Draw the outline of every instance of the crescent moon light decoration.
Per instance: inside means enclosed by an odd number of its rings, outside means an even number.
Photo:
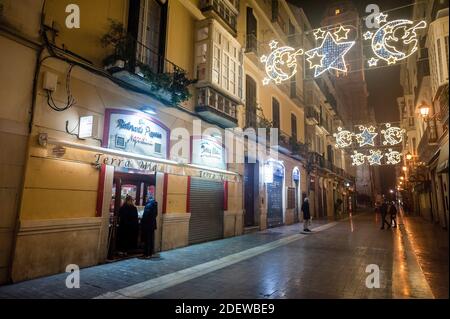
[[[387,159],[386,164],[396,165],[397,164],[401,162],[402,153],[401,155],[401,153],[397,151],[393,151],[392,149],[389,149],[389,152],[385,154],[385,155]]]
[[[356,151],[354,151],[354,155],[351,155],[352,161],[353,159],[352,164],[354,166],[360,166],[364,164],[365,164],[365,162],[366,156],[362,153],[360,153]]]
[[[344,148],[348,147],[352,145],[352,141],[353,133],[347,130],[344,130],[340,127],[338,127],[338,132],[333,134],[333,135],[336,139],[336,147],[340,148]]]
[[[407,58],[413,54],[418,50],[418,37],[417,30],[427,28],[426,20],[416,23],[410,20],[403,19],[395,20],[388,22],[384,19],[388,16],[381,13],[379,21],[386,23],[374,33],[369,31],[364,34],[364,39],[372,41],[371,46],[375,56],[368,60],[369,67],[377,66],[379,59],[383,60],[388,63],[389,66]]]
[[[381,132],[384,137],[383,145],[391,145],[391,146],[399,144],[403,141],[403,137],[405,132],[405,130],[398,127],[394,127],[389,123],[386,124],[386,129],[381,131]]]
[[[264,55],[260,59],[261,63],[265,63],[265,71],[267,76],[263,80],[263,85],[267,85],[273,80],[276,84],[280,84],[283,82],[288,80],[297,74],[297,56],[303,55],[303,49],[299,49],[297,50],[291,47],[287,46],[278,47],[278,41],[272,40],[269,45],[272,50],[269,56]]]

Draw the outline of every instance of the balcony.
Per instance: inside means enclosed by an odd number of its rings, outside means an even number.
[[[436,126],[434,125],[432,126],[428,125],[421,139],[417,149],[417,153],[418,153],[420,161],[426,163],[430,160],[437,150],[438,146],[437,141],[437,135]],[[434,121],[432,120],[429,122],[431,123]]]
[[[246,37],[246,47],[245,52],[248,53],[252,53],[256,55],[258,58],[258,46],[259,48],[257,36],[253,34],[247,34]]]
[[[305,113],[307,123],[310,125],[315,125],[319,124],[320,120],[320,115],[313,106],[307,106],[306,109],[306,115]]]
[[[331,128],[329,124],[324,118],[320,118],[319,126],[326,131],[328,135],[332,134],[332,132]]]
[[[221,128],[232,128],[238,126],[237,113],[237,103],[221,94],[212,88],[208,87],[205,87],[197,89],[197,103],[195,110],[201,118],[219,125]]]
[[[278,148],[279,152],[299,158],[306,158],[308,153],[308,148],[306,144],[297,141],[297,137],[290,136],[286,133],[280,130],[278,132]]]
[[[130,36],[126,36],[118,40],[114,48],[114,53],[106,58],[103,62],[105,68],[114,77],[127,84],[128,87],[140,93],[146,94],[154,97],[167,105],[174,106],[190,98],[188,86],[196,81],[188,80],[186,71],[181,68]]]
[[[214,18],[223,23],[221,23],[235,38],[237,35],[237,17],[239,13],[238,9],[239,7],[239,0],[201,0],[200,5],[200,9],[205,16]]]
[[[439,111],[439,119],[441,123],[447,127],[448,127],[449,113],[449,88],[448,84],[446,85],[445,85],[440,93],[439,98],[438,98],[440,110]]]
[[[345,180],[351,181],[355,178],[349,174],[343,170],[343,169],[336,166],[330,161],[326,159],[321,155],[315,152],[310,152],[309,155],[309,160],[311,165],[316,167],[316,168],[338,177]]]

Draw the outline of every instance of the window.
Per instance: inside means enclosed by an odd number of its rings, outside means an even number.
[[[277,99],[273,98],[272,101],[272,115],[273,127],[276,128],[280,129],[280,105]]]
[[[297,141],[297,131],[298,127],[297,126],[297,119],[295,115],[296,114],[291,114],[291,134],[294,140]]]
[[[247,8],[247,13],[246,38],[247,36],[246,46],[247,52],[257,52],[257,21],[253,13],[253,9],[251,8]]]
[[[294,75],[290,80],[290,97],[293,98],[297,97],[296,84],[296,76]]]
[[[443,82],[444,81],[444,77],[443,73],[444,71],[444,67],[442,57],[441,39],[438,39],[437,42],[438,63],[439,78],[439,82]]]
[[[139,62],[146,64],[155,72],[163,72],[163,66],[160,57],[164,56],[165,48],[166,23],[167,9],[167,3],[163,5],[160,1],[154,0],[144,0],[140,1],[130,1],[127,31],[138,41],[138,45],[136,49],[136,57]]]
[[[413,154],[417,153],[416,152],[416,138],[412,138],[412,142]]]

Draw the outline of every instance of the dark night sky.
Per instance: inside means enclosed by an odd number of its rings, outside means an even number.
[[[369,104],[375,111],[375,116],[378,123],[395,122],[399,122],[399,114],[396,99],[402,95],[402,89],[400,85],[400,66],[391,66],[372,70],[366,72],[366,80],[368,85],[369,95]],[[353,0],[353,2],[358,9],[361,17],[366,16],[365,9],[368,4],[377,3],[382,11],[386,11],[402,7],[404,8],[389,12],[389,19],[396,18],[410,18],[412,10],[412,0],[379,0],[375,2],[372,0]],[[313,28],[319,27],[324,14],[326,5],[332,3],[332,1],[304,0],[287,0],[290,2],[302,8],[305,12]],[[389,188],[394,188],[396,183],[395,178],[395,171],[393,167],[383,165],[380,169],[382,183],[381,187],[385,193]]]

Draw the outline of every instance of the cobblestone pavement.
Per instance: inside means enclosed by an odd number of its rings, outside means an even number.
[[[314,221],[315,233],[308,235],[299,233],[299,225],[285,226],[247,235],[191,246],[161,253],[159,258],[149,260],[133,259],[81,269],[81,288],[68,290],[65,285],[66,273],[1,287],[0,298],[199,298],[416,298],[448,298],[448,233],[412,216],[400,221],[399,228],[383,231],[379,229],[379,217],[371,212],[336,222]],[[376,264],[380,270],[380,288],[370,289],[366,287],[366,266]]]

